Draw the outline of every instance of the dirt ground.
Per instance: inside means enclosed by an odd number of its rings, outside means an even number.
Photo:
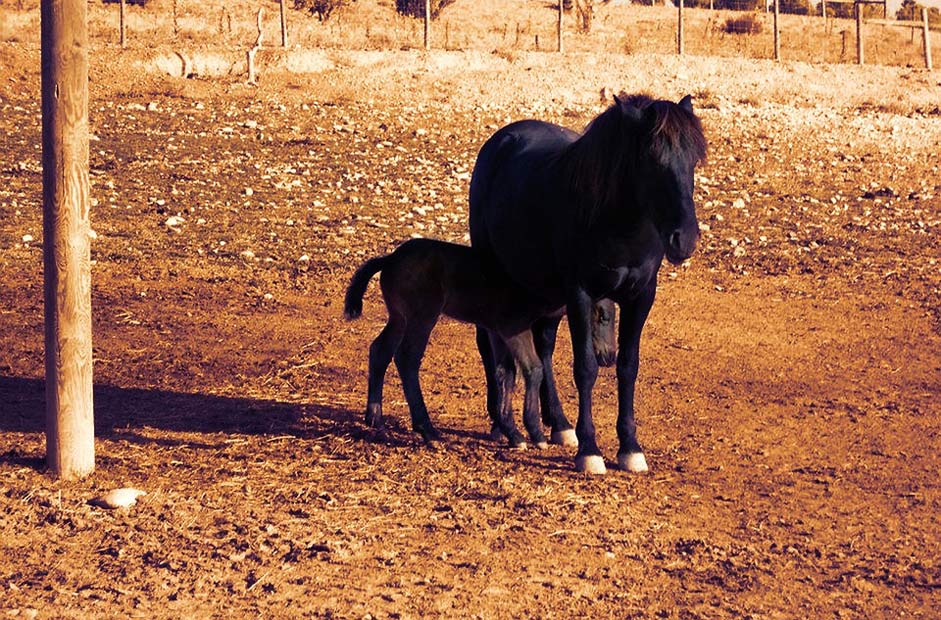
[[[332,68],[310,74],[269,71],[254,88],[235,77],[181,79],[157,73],[147,52],[100,54],[92,66],[91,150],[97,471],[81,483],[56,482],[44,472],[41,176],[38,47],[5,43],[0,55],[0,617],[623,618],[935,618],[941,605],[939,437],[941,385],[941,203],[939,74],[903,68],[815,67],[723,59],[522,55],[512,58],[409,52],[337,57]],[[606,85],[677,99],[692,91],[711,144],[696,184],[703,243],[688,265],[663,268],[659,295],[643,339],[638,426],[652,471],[591,477],[575,473],[570,449],[511,451],[486,439],[483,375],[469,325],[440,322],[424,364],[423,387],[434,419],[447,435],[443,449],[430,451],[410,431],[397,377],[390,371],[385,395],[392,436],[381,443],[363,425],[367,346],[386,319],[375,285],[367,293],[364,319],[349,323],[341,318],[342,292],[358,262],[414,235],[465,241],[467,184],[477,150],[489,134],[509,120],[533,116],[580,128],[602,109],[597,90]],[[615,377],[603,370],[595,391],[600,444],[609,460],[615,456]],[[148,492],[131,509],[110,511],[88,504],[93,497],[122,485]],[[562,335],[556,365],[566,410],[575,415],[568,337]]]

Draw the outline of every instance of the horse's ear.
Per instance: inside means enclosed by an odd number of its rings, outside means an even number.
[[[677,105],[688,112],[693,113],[692,96],[687,94]]]

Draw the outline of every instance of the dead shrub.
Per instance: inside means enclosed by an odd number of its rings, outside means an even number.
[[[721,29],[726,33],[731,34],[758,34],[762,32],[763,24],[761,20],[755,14],[747,13],[740,16],[727,18]]]

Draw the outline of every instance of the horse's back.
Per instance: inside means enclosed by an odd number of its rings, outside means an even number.
[[[469,198],[469,221],[471,244],[492,268],[497,266],[508,273],[512,279],[534,292],[554,287],[552,271],[538,267],[552,262],[550,243],[556,223],[551,205],[558,203],[553,180],[553,167],[560,154],[579,137],[577,133],[561,126],[537,120],[524,120],[507,125],[492,135],[480,150],[471,179]]]

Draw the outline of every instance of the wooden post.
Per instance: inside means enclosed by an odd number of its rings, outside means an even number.
[[[779,0],[774,0],[773,5],[774,14],[773,15],[773,35],[774,57],[774,61],[780,61],[780,44],[779,21]]]
[[[559,0],[558,5],[557,35],[557,51],[562,54],[564,50],[563,45],[563,30],[564,0]]]
[[[928,70],[932,70],[932,64],[931,47],[929,23],[929,14],[927,8],[922,8],[923,36],[925,65]]]
[[[684,0],[678,0],[678,18],[677,41],[677,55],[684,55],[684,26],[683,22]]]
[[[857,64],[864,65],[864,49],[862,28],[863,24],[863,14],[862,5],[858,3],[854,3],[856,23],[856,36],[857,58]]]
[[[126,48],[126,38],[125,15],[126,5],[125,0],[120,0],[120,45],[122,49]]]
[[[91,313],[89,147],[88,124],[88,63],[87,0],[41,0],[41,62],[43,193],[43,229],[47,463],[51,472],[65,480],[82,477],[94,471],[93,371]]]
[[[257,79],[254,62],[255,56],[262,45],[262,41],[263,33],[262,26],[263,8],[259,8],[257,14],[256,23],[258,32],[255,45],[247,51],[247,59],[248,81],[249,84],[257,84]]]
[[[288,35],[286,18],[285,5],[285,0],[279,0],[280,6],[281,34],[281,41],[284,48],[288,47]]]
[[[430,21],[431,17],[430,12],[430,0],[425,0],[424,5],[424,47],[425,51],[430,50]]]

